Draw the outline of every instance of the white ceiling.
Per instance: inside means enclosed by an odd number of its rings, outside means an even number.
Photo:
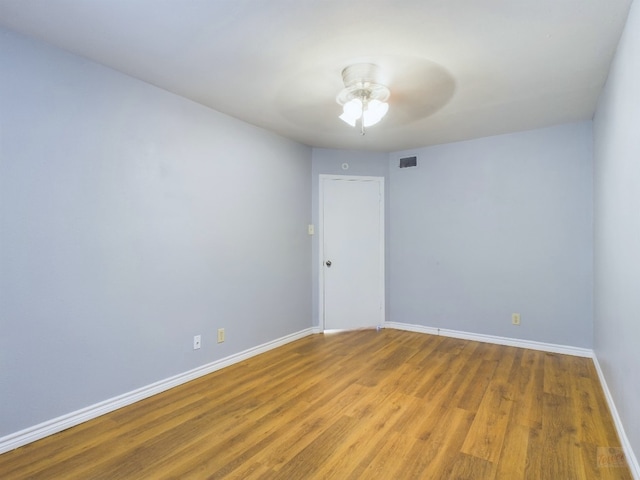
[[[394,151],[540,127],[591,118],[632,0],[0,0],[0,25],[30,35],[210,107],[311,146],[386,151]],[[364,61],[380,65],[391,92],[389,113],[381,123],[369,129],[364,137],[338,119],[341,109],[334,99],[342,87],[341,70],[347,65]]]

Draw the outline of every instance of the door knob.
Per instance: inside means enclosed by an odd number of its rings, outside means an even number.
[[[326,265],[327,267],[331,267],[332,263],[329,259],[327,262],[326,260]]]

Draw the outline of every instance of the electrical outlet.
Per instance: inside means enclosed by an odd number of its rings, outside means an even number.
[[[223,328],[219,328],[217,332],[217,339],[218,343],[221,343],[225,341],[225,329]]]
[[[512,316],[512,324],[515,325],[520,325],[521,321],[521,318],[519,313],[513,313]]]
[[[193,339],[193,348],[194,350],[202,348],[201,347],[201,335],[195,335]]]

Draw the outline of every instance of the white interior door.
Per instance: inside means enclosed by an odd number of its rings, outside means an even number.
[[[354,329],[378,326],[384,321],[384,179],[380,177],[321,176],[320,181],[321,236],[320,241],[321,277],[321,316],[324,320],[324,329]]]

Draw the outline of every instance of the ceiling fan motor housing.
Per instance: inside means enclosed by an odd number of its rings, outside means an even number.
[[[337,96],[337,102],[342,105],[355,98],[363,99],[364,101],[377,100],[384,102],[388,99],[390,93],[388,88],[380,83],[380,68],[376,65],[368,63],[361,63],[348,66],[342,70],[342,76],[345,87]]]

